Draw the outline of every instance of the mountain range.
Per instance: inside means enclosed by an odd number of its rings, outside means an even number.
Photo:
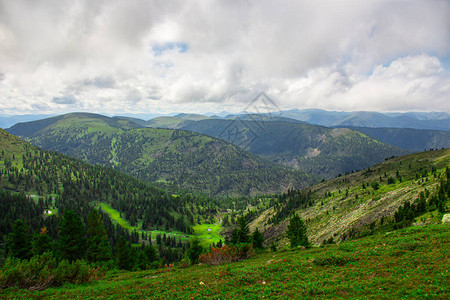
[[[280,112],[282,116],[314,124],[326,126],[351,126],[360,127],[407,128],[420,129],[443,130],[450,131],[450,114],[443,112],[431,112],[427,113],[423,112],[391,113],[370,112],[366,111],[354,112],[340,112],[315,109],[301,110],[294,109]]]
[[[243,151],[237,146],[223,140],[188,131],[166,129],[144,128],[129,119],[111,118],[100,115],[81,113],[74,113],[37,121],[18,124],[9,129],[11,133],[24,138],[33,144],[46,150],[57,151],[96,164],[112,167],[135,177],[158,183],[175,190],[186,189],[199,191],[213,195],[249,195],[279,192],[291,187],[303,187],[313,182],[315,177],[302,172],[290,169],[274,163],[250,153]]]
[[[330,178],[354,170],[359,170],[382,161],[387,157],[407,154],[408,151],[389,145],[381,143],[358,131],[342,128],[330,128],[309,124],[262,120],[258,121],[254,119],[218,120],[213,119],[199,121],[183,126],[182,129],[188,130],[224,139],[242,147],[252,153],[260,155],[272,161],[326,178]]]
[[[409,152],[377,141],[360,132],[348,129],[330,128],[306,124],[300,121],[287,122],[283,121],[269,121],[263,116],[261,120],[251,119],[221,120],[213,119],[199,115],[178,115],[169,119],[183,122],[182,130],[142,127],[146,124],[130,118],[110,117],[84,113],[73,113],[42,120],[16,124],[7,131],[24,138],[33,144],[44,149],[56,151],[82,159],[88,162],[112,167],[139,178],[178,188],[193,189],[215,195],[251,195],[278,192],[291,188],[299,188],[313,182],[318,178],[331,178],[343,173],[359,170],[382,161],[387,157],[403,155]]]
[[[291,121],[296,120],[316,125],[320,125],[329,127],[338,126],[370,127],[381,128],[406,128],[419,129],[442,130],[450,131],[450,114],[446,112],[423,112],[385,113],[369,111],[356,111],[352,112],[338,111],[330,111],[319,109],[292,109],[288,110],[277,110],[271,113],[257,113],[260,117],[264,115],[267,119],[282,121]],[[179,128],[193,121],[208,119],[229,119],[244,118],[249,112],[243,112],[236,114],[232,114],[225,112],[218,113],[220,114],[210,113],[206,114],[180,113],[168,116],[157,114],[146,113],[136,114],[126,114],[115,117],[132,120],[145,127]],[[54,115],[8,115],[4,114],[0,116],[0,128],[7,128],[21,122],[27,122],[51,117]]]

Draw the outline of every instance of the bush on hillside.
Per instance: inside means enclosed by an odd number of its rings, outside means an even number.
[[[217,247],[213,247],[210,252],[203,254],[199,257],[199,261],[206,264],[213,265],[219,265],[224,263],[228,263],[242,260],[250,257],[254,255],[253,245],[246,243],[243,243],[231,246],[225,245],[219,248]]]
[[[43,290],[51,286],[58,286],[65,282],[74,283],[84,283],[99,279],[103,276],[105,272],[99,268],[93,268],[87,264],[85,260],[79,260],[72,262],[65,260],[58,262],[50,251],[39,256],[35,256],[28,260],[22,260],[12,257],[7,259],[4,265],[0,271],[0,288],[4,289],[11,287],[15,287],[33,290]]]

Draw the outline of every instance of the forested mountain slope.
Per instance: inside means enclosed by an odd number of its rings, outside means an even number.
[[[335,129],[306,124],[298,124],[287,122],[237,120],[203,120],[184,126],[183,129],[225,139],[253,153],[261,155],[275,162],[290,166],[303,171],[319,175],[325,178],[331,178],[341,173],[349,172],[362,169],[382,161],[387,157],[403,155],[409,152],[377,141],[359,132],[348,129]]]
[[[175,229],[185,232],[191,232],[191,226],[193,222],[192,213],[188,213],[187,202],[192,208],[195,203],[205,205],[204,200],[194,197],[190,194],[172,195],[163,190],[112,169],[99,166],[94,166],[79,160],[71,158],[59,153],[41,150],[0,129],[0,188],[14,193],[21,192],[32,196],[33,202],[19,197],[16,202],[7,200],[9,196],[2,197],[2,218],[0,222],[0,234],[10,233],[12,222],[19,218],[28,220],[39,229],[45,220],[52,234],[56,235],[56,223],[48,217],[44,218],[44,210],[50,210],[52,215],[70,209],[83,216],[90,212],[93,206],[100,204],[107,204],[116,210],[132,225],[139,225],[145,230],[161,228],[168,229]],[[114,229],[109,220],[109,231],[121,230],[121,228]],[[130,234],[122,230],[122,234]]]
[[[294,190],[272,199],[269,209],[260,213],[252,222],[250,226],[265,231],[267,242],[276,241],[283,246],[288,241],[285,233],[289,218],[294,213],[298,213],[305,222],[308,229],[308,235],[313,243],[318,244],[331,239],[335,241],[374,233],[378,230],[387,231],[409,225],[415,221],[419,224],[434,222],[441,223],[442,215],[447,209],[450,196],[450,149],[443,149],[409,155],[392,159],[359,172],[336,178],[310,187],[304,190],[298,191]]]
[[[403,149],[420,152],[426,150],[433,149],[450,148],[450,131],[431,130],[421,129],[399,128],[381,128],[359,127],[347,127],[361,132],[377,140]]]
[[[164,129],[142,128],[132,129],[140,126],[128,120],[122,120],[89,114],[69,114],[50,120],[42,120],[37,123],[18,124],[9,129],[11,133],[20,135],[35,145],[44,149],[57,151],[86,161],[90,163],[109,166],[139,178],[159,183],[173,189],[190,189],[213,195],[252,195],[260,193],[271,193],[283,191],[291,187],[301,188],[314,181],[313,177],[301,172],[292,170],[246,152],[228,142],[200,134],[186,131]]]

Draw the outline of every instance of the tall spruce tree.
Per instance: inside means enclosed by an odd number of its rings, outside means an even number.
[[[134,262],[133,251],[130,244],[121,236],[118,241],[116,245],[116,262],[119,269],[130,270],[132,270],[134,266]]]
[[[38,234],[35,234],[33,242],[33,251],[34,255],[40,255],[46,252],[52,251],[53,249],[53,244],[52,240],[48,234],[48,232],[47,227],[43,227]]]
[[[145,246],[144,251],[147,258],[148,262],[153,262],[158,260],[158,253],[156,249],[150,244]]]
[[[288,226],[287,234],[290,240],[291,246],[292,248],[300,246],[309,247],[309,243],[307,235],[306,227],[302,219],[296,214],[291,218],[289,225]]]
[[[264,249],[263,245],[264,241],[264,237],[262,233],[256,228],[252,235],[252,239],[253,247],[256,249]]]
[[[109,261],[112,257],[110,244],[103,224],[101,216],[98,212],[97,209],[93,209],[89,214],[87,218],[87,233],[88,239],[87,258],[89,262]]]
[[[238,242],[241,243],[246,243],[250,242],[250,231],[245,218],[244,216],[240,216],[238,219],[238,224],[239,228],[238,233]]]
[[[27,259],[31,258],[33,254],[32,251],[32,244],[31,240],[30,227],[26,224],[20,219],[15,221],[12,227],[12,232],[8,235],[7,239],[7,243],[10,256],[15,257],[21,259]]]
[[[199,257],[202,253],[204,250],[200,243],[200,239],[199,241],[198,237],[193,237],[191,240],[191,245],[188,251],[188,255],[190,259],[192,264],[194,264],[198,263]]]
[[[82,222],[80,217],[76,213],[71,210],[66,210],[63,215],[58,225],[59,234],[58,247],[60,255],[63,259],[67,259],[71,261],[84,258],[86,253],[87,243],[85,236],[85,228]]]

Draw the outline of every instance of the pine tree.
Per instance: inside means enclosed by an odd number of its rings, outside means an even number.
[[[231,233],[231,237],[229,241],[230,244],[237,244],[239,241],[239,233],[238,229],[233,229],[233,231]]]
[[[35,235],[33,242],[33,251],[34,255],[40,255],[46,252],[52,251],[53,249],[52,240],[48,234],[48,232],[47,227],[43,227],[38,234]]]
[[[198,263],[199,257],[202,253],[204,249],[203,248],[200,244],[200,240],[196,237],[193,237],[191,240],[191,245],[188,251],[188,255],[192,263],[193,264]]]
[[[240,216],[238,219],[238,224],[239,228],[238,233],[238,242],[241,243],[246,243],[250,242],[250,235],[249,237],[250,231],[245,218],[244,216]]]
[[[132,249],[128,242],[121,236],[118,241],[116,245],[116,255],[117,265],[119,269],[130,270],[132,270],[134,265]]]
[[[21,219],[15,221],[12,227],[12,232],[8,235],[7,239],[7,243],[10,256],[15,257],[21,259],[27,259],[31,258],[33,254],[32,251],[32,246],[31,239],[30,230],[29,226],[24,223]]]
[[[264,239],[264,237],[262,233],[261,233],[257,227],[253,233],[252,238],[253,247],[256,249],[264,249],[263,245]]]
[[[111,259],[111,253],[110,244],[105,230],[103,224],[101,217],[97,210],[98,209],[93,209],[89,214],[87,218],[88,227],[87,230],[88,241],[87,258],[89,262],[107,261]]]
[[[307,236],[306,227],[302,219],[296,214],[291,218],[287,233],[290,240],[291,246],[293,248],[300,246],[308,247],[309,245],[308,237]]]
[[[157,260],[158,260],[158,254],[155,248],[151,245],[146,245],[144,249],[144,251],[146,255],[147,259],[149,262],[153,262]]]
[[[79,216],[71,210],[66,210],[60,221],[58,225],[59,232],[59,236],[58,245],[61,257],[70,261],[84,258],[86,251],[87,241],[85,237],[85,229]]]

